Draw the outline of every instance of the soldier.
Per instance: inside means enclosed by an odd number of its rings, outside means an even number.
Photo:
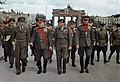
[[[88,66],[90,58],[91,52],[92,54],[92,49],[91,45],[93,45],[90,43],[93,43],[94,45],[95,41],[95,36],[93,31],[92,30],[92,29],[88,23],[89,21],[89,16],[83,16],[82,19],[82,23],[77,29],[77,37],[76,35],[77,43],[76,48],[78,49],[78,53],[80,56],[80,61],[81,69],[80,73],[83,73],[85,68],[86,73],[89,73]],[[84,63],[84,61],[84,51],[86,54],[86,58]],[[84,65],[85,62],[85,67]]]
[[[37,14],[35,19],[36,21],[36,23],[32,24],[31,32],[30,33],[30,37],[32,38],[33,33],[36,28],[38,28],[39,24],[39,16]],[[31,56],[35,55],[34,56],[34,61],[36,61],[36,55],[34,43],[32,44],[34,45],[30,45],[31,50],[32,52]]]
[[[94,59],[95,49],[97,52],[97,34],[96,23],[93,23],[92,27],[91,25],[93,32],[94,30],[95,38],[95,44],[96,45],[92,44],[92,48],[91,59],[90,61],[91,65],[94,65]]]
[[[46,16],[45,16],[41,14],[39,15],[38,16],[39,23],[37,28],[35,29],[34,30],[34,31],[32,35],[31,43],[29,44],[33,45],[33,43],[34,43],[36,55],[36,59],[37,63],[36,62],[37,65],[39,70],[38,70],[37,74],[41,74],[42,70],[41,59],[42,56],[44,60],[43,65],[43,73],[46,73],[47,71],[46,67],[47,68],[48,54],[48,49],[51,50],[52,50],[51,44],[52,46],[51,41],[51,35],[50,30],[46,29],[45,24],[46,20]]]
[[[98,32],[97,43],[98,47],[97,52],[97,62],[99,62],[100,56],[99,58],[101,49],[103,53],[104,63],[104,64],[108,62],[106,58],[107,58],[106,55],[107,48],[108,44],[108,37],[107,30],[106,32],[104,25],[105,27],[105,24],[101,24],[100,26],[100,30]]]
[[[53,45],[54,43],[54,31],[55,31],[51,23],[48,22],[47,25],[47,30],[48,28],[51,32],[52,42]],[[48,56],[49,60],[49,63],[52,63],[52,60],[53,50],[49,50],[49,58]],[[51,46],[52,48],[54,47],[52,46]]]
[[[8,26],[8,21],[4,21],[3,23],[3,27],[5,27],[1,30],[2,38],[2,47],[4,50],[4,59],[6,63],[7,61],[7,57],[9,53],[8,54],[8,50],[9,50],[7,46],[7,41],[11,38],[9,36],[10,34]],[[7,37],[7,35],[8,35],[8,36]]]
[[[18,26],[16,26],[13,30],[13,37],[12,35],[13,39],[12,43],[13,45],[13,50],[15,50],[15,63],[16,71],[16,75],[20,75],[21,71],[20,66],[21,68],[21,65],[20,60],[22,63],[22,72],[25,72],[26,68],[25,70],[25,66],[27,66],[27,62],[25,61],[28,59],[26,59],[28,55],[28,44],[30,40],[30,38],[29,27],[28,29],[25,25],[25,17],[19,17],[18,20]]]
[[[75,57],[76,47],[76,39],[75,38],[77,29],[76,28],[76,23],[74,21],[70,21],[70,29],[69,27],[72,38],[72,49],[70,50],[69,51],[67,62],[69,62],[69,56],[71,56],[72,61],[72,66],[75,67],[76,67],[75,61]],[[70,54],[71,51],[71,55]]]
[[[9,21],[9,25],[8,25],[11,38],[10,36],[10,40],[8,40],[8,44],[9,42],[8,46],[9,52],[8,50],[9,56],[10,69],[11,68],[13,68],[14,60],[14,56],[12,42],[12,33],[15,26],[15,19],[14,18],[10,18]]]
[[[117,55],[116,53],[116,63],[119,64],[120,64],[119,60],[120,46],[120,24],[116,24],[116,26],[112,33],[111,32],[110,39],[110,50],[111,52],[108,58],[108,60],[109,62],[114,52],[116,51]]]
[[[72,46],[71,39],[71,34],[69,28],[65,27],[65,20],[64,19],[60,19],[59,21],[58,19],[58,26],[59,27],[55,28],[55,47],[56,51],[57,63],[57,67],[58,75],[60,75],[62,70],[61,67],[62,67],[61,64],[62,61],[61,61],[63,57],[63,74],[66,74],[66,66],[68,55],[68,48],[70,51],[72,47],[70,46]]]

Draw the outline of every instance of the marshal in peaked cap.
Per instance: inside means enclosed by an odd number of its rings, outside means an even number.
[[[82,19],[87,18],[89,18],[89,16],[82,16]]]
[[[120,24],[116,24],[116,27],[120,27]]]
[[[42,14],[37,14],[35,20],[38,21],[44,21],[45,23],[46,19],[46,16]]]
[[[65,20],[64,19],[60,19],[59,18],[58,23],[60,22],[65,23]]]
[[[18,20],[18,22],[25,22],[25,17],[19,17]]]

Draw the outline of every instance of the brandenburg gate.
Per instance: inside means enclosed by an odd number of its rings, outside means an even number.
[[[58,18],[59,21],[60,17],[63,17],[64,20],[66,20],[66,17],[70,17],[70,20],[73,20],[74,17],[76,22],[77,22],[77,27],[81,22],[81,17],[85,15],[85,10],[77,10],[73,9],[69,4],[67,7],[68,8],[60,9],[53,9],[52,15],[53,13],[52,20],[52,24],[54,27],[55,17],[59,17]]]

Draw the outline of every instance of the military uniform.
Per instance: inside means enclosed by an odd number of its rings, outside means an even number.
[[[34,31],[32,35],[31,43],[34,43],[35,50],[36,56],[37,65],[39,70],[38,70],[37,74],[40,74],[42,71],[41,58],[42,56],[44,60],[43,65],[43,73],[46,73],[47,71],[46,67],[47,68],[48,54],[48,49],[51,45],[51,34],[50,30],[46,29],[46,27],[40,27],[38,24],[38,27],[34,29]],[[40,16],[39,19],[40,25],[41,23],[41,22],[45,24],[45,18],[41,18],[44,16],[40,15],[38,16]]]
[[[78,41],[77,39],[78,42],[76,43],[80,45],[80,50],[79,48],[78,52],[80,56],[80,62],[82,72],[84,69],[88,69],[88,67],[90,56],[92,52],[92,47],[91,46],[92,44],[90,43],[94,42],[95,38],[93,37],[95,36],[93,32],[92,31],[90,26],[88,26],[89,30],[88,29],[87,34],[84,30],[84,28],[81,24],[81,26],[79,26],[77,31],[78,37]],[[84,66],[84,50],[86,54],[85,67]],[[91,42],[91,40],[92,40],[92,41]]]
[[[54,45],[54,34],[55,30],[53,26],[52,28],[52,24],[50,23],[47,24],[47,29],[50,30],[51,34],[52,42],[51,41],[52,45],[51,47],[53,48],[54,47],[53,43]],[[49,58],[48,56],[49,60],[49,63],[53,63],[52,62],[53,50],[49,50]]]
[[[87,24],[84,24],[84,23],[80,25],[77,29],[77,45],[79,45],[79,48],[78,53],[80,56],[80,61],[81,69],[80,73],[83,73],[85,68],[86,73],[89,73],[88,66],[90,58],[91,52],[92,54],[92,49],[91,45],[93,44],[90,44],[95,42],[95,36],[93,31],[91,27]],[[88,21],[88,17],[83,17],[82,20],[83,18],[83,22],[84,22]],[[84,63],[84,61],[84,51],[86,54],[86,58]],[[85,67],[84,65],[85,62]]]
[[[16,73],[18,76],[21,72],[21,68],[20,70],[21,65],[20,60],[22,63],[22,72],[25,72],[25,67],[27,63],[26,60],[27,60],[28,52],[28,44],[30,41],[30,35],[29,28],[25,27],[27,26],[22,26],[21,28],[20,24],[19,26],[16,26],[13,30],[13,37],[12,35],[13,39],[13,43],[12,41],[13,46],[15,46],[15,61]],[[25,22],[25,18],[23,17],[19,17],[18,20],[19,24],[20,22]]]
[[[76,67],[75,63],[75,59],[76,45],[76,37],[75,39],[77,32],[77,27],[76,29],[75,22],[74,21],[70,21],[70,25],[75,26],[75,27],[71,27],[69,28],[70,30],[72,42],[72,48],[73,49],[69,50],[68,56],[67,63],[69,62],[69,58],[71,55],[72,62],[72,66],[75,67]],[[70,52],[71,52],[71,53],[70,54]]]
[[[99,56],[101,49],[103,53],[104,63],[108,62],[107,61],[106,56],[106,54],[108,43],[108,36],[107,32],[104,28],[104,24],[101,24],[100,30],[98,32],[97,43],[98,43],[97,56],[97,61],[99,62],[100,57],[99,59],[100,54]],[[101,29],[102,28],[104,29]]]
[[[6,63],[7,61],[7,56],[9,56],[9,50],[10,50],[7,46],[11,45],[10,44],[10,41],[8,41],[10,38],[11,33],[9,28],[8,27],[8,21],[4,21],[3,24],[4,24],[4,28],[1,30],[2,38],[2,47],[4,50],[4,59]],[[9,39],[8,37],[9,35]]]
[[[44,59],[43,70],[46,70],[47,63],[48,57],[48,45],[49,47],[50,46],[50,42],[49,43],[48,41],[49,45],[47,43],[46,42],[46,41],[43,36],[42,33],[39,32],[40,27],[36,29],[35,30],[32,37],[32,42],[34,42],[35,49],[36,55],[36,57],[37,65],[41,72],[42,70],[41,59],[42,55]],[[44,30],[47,30],[45,32],[47,36],[45,36],[49,39],[47,40],[50,41],[51,38],[49,37],[51,37],[50,34],[51,36],[49,29],[48,31],[45,27]],[[41,29],[43,29],[42,27]]]
[[[11,38],[12,34],[12,29],[8,27],[4,28],[3,27],[2,32],[4,41],[3,41],[5,53],[4,54],[5,59],[3,60],[7,61],[7,56],[9,56],[9,63],[13,65],[14,61],[14,57],[12,51],[12,42]],[[5,41],[5,40],[7,36],[11,36],[10,37],[8,41]]]
[[[97,46],[98,48],[97,43],[97,30],[95,26],[92,26],[92,29],[95,35],[95,44],[96,45],[92,44],[92,49],[91,58],[91,62],[90,60],[91,65],[94,65],[94,59],[95,49],[97,52]]]
[[[36,55],[34,43],[32,44],[34,45],[30,45],[30,48],[32,52],[31,56],[35,55],[34,56],[34,61],[36,61]],[[35,24],[37,23],[33,24],[31,29],[30,32],[30,37],[32,38],[33,33],[36,28],[37,28],[37,24]]]
[[[58,26],[59,27],[55,28],[55,35],[54,33],[55,37],[55,47],[56,51],[57,63],[57,68],[58,74],[61,74],[62,68],[61,63],[62,57],[63,59],[63,72],[65,75],[66,71],[66,64],[68,56],[68,47],[73,45],[72,44],[71,40],[72,42],[71,38],[71,34],[69,28],[65,27],[66,26],[62,27]],[[57,21],[59,22],[58,23],[62,22],[62,23],[66,22],[62,19],[61,19]]]
[[[120,31],[117,29],[111,33],[110,38],[110,50],[111,52],[108,58],[109,62],[111,58],[113,53],[116,51],[117,55],[116,56],[116,63],[119,64],[120,64],[119,60],[120,46]],[[116,28],[119,28],[120,25],[118,24],[117,23]]]

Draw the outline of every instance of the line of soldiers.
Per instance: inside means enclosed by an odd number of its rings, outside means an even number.
[[[94,65],[94,55],[95,49],[97,52],[97,60],[99,63],[100,57],[100,51],[102,51],[103,52],[104,64],[110,61],[112,55],[115,51],[117,52],[116,61],[117,64],[120,64],[119,60],[120,46],[120,24],[116,24],[116,26],[110,36],[110,47],[111,51],[110,55],[107,60],[107,58],[106,53],[108,45],[109,40],[107,31],[105,29],[105,24],[101,24],[99,30],[97,30],[95,23],[91,24],[89,22],[89,16],[83,16],[82,19],[82,23],[77,28],[76,26],[76,22],[74,21],[69,21],[69,26],[65,26],[65,20],[63,19],[58,20],[58,26],[54,29],[50,23],[49,22],[46,26],[46,16],[42,15],[43,14],[38,14],[35,19],[36,23],[34,24],[30,30],[28,26],[26,26],[26,21],[24,17],[19,17],[17,21],[18,22],[16,26],[14,26],[15,22],[15,18],[11,18],[7,21],[4,21],[4,27],[1,32],[2,34],[2,46],[4,50],[4,59],[6,63],[7,61],[7,56],[9,56],[10,69],[11,68],[13,68],[14,58],[15,58],[16,75],[20,75],[21,73],[21,65],[22,67],[22,72],[25,72],[27,64],[28,50],[28,46],[29,44],[31,49],[33,56],[34,54],[34,61],[35,61],[38,68],[38,70],[37,74],[46,73],[47,71],[47,64],[49,60],[50,64],[52,61],[53,47],[56,51],[57,71],[58,75],[65,74],[67,70],[66,66],[68,62],[69,64],[69,59],[71,56],[72,62],[72,66],[76,68],[75,59],[75,53],[77,50],[80,58],[80,73],[84,72],[89,73],[89,63],[91,63],[91,65]],[[43,63],[41,60],[42,56],[43,58]]]

